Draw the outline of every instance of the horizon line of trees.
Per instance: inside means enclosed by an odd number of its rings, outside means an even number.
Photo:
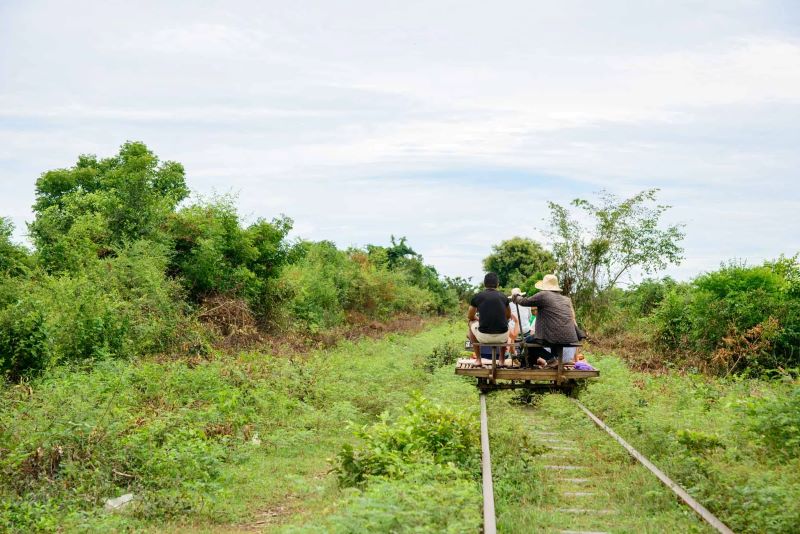
[[[80,156],[74,167],[44,172],[36,182],[35,218],[28,226],[34,250],[12,242],[13,224],[0,217],[0,374],[14,380],[61,363],[169,352],[207,353],[212,338],[258,339],[260,332],[292,329],[316,335],[348,323],[387,318],[397,313],[442,314],[456,310],[477,290],[469,279],[441,276],[402,238],[391,236],[389,244],[339,250],[333,243],[287,239],[293,222],[286,216],[244,224],[230,196],[189,202],[184,168],[177,162],[163,162],[141,142],[126,142],[113,157]],[[666,352],[683,351],[713,359],[715,369],[727,373],[753,368],[800,365],[800,272],[797,255],[752,267],[733,263],[684,283],[648,278],[624,291],[617,284],[634,269],[650,276],[682,259],[683,226],[662,224],[661,217],[670,207],[656,203],[657,190],[649,189],[623,200],[603,191],[594,202],[576,198],[568,207],[550,202],[549,249],[529,238],[514,237],[495,245],[483,262],[486,270],[497,272],[502,288],[519,287],[530,294],[543,275],[552,272],[575,303],[580,318],[592,331],[609,335],[622,330],[646,331],[649,345]]]

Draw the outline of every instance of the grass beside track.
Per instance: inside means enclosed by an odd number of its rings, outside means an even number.
[[[454,413],[477,430],[478,396],[472,380],[454,376],[452,366],[430,369],[431,353],[444,343],[455,347],[463,341],[463,323],[433,325],[422,333],[351,342],[294,359],[251,353],[200,361],[99,362],[90,370],[57,370],[27,385],[7,387],[0,396],[0,531],[290,532],[477,532],[482,522],[478,430],[458,465],[433,464],[426,455],[403,457],[400,471],[373,477],[357,487],[341,488],[331,466],[345,444],[364,448],[353,428],[380,429],[386,437],[416,435],[415,419],[403,416],[403,409],[420,394],[432,403],[432,413]],[[610,356],[590,356],[603,375],[580,394],[586,405],[738,532],[791,532],[800,521],[795,503],[800,501],[800,467],[791,447],[770,446],[770,439],[791,439],[792,418],[785,429],[768,408],[782,405],[798,387],[795,381],[720,380],[690,375],[653,376],[629,371],[620,359]],[[595,530],[614,532],[706,532],[708,528],[564,397],[547,395],[532,405],[521,405],[512,391],[489,396],[489,422],[499,531]],[[120,513],[104,512],[103,500],[130,492],[137,496],[133,504]],[[393,459],[404,454],[378,439],[376,457]],[[566,472],[547,469],[545,465],[579,465],[586,469]],[[565,512],[558,509],[609,510],[609,515]],[[585,478],[588,482],[564,482],[561,478]]]
[[[142,362],[102,361],[89,370],[59,369],[27,385],[6,388],[0,404],[0,531],[191,531],[202,532],[271,530],[288,523],[300,525],[317,514],[328,515],[340,507],[345,493],[338,488],[329,460],[347,443],[355,440],[351,426],[373,423],[382,412],[397,412],[416,391],[458,405],[467,405],[473,391],[469,383],[452,380],[450,369],[433,375],[423,366],[433,347],[446,342],[462,342],[463,326],[439,323],[416,335],[392,334],[380,340],[345,341],[333,350],[316,352],[294,360],[249,352],[234,358],[220,355],[206,361]],[[107,513],[102,509],[105,499],[131,492],[137,499],[122,513]]]
[[[721,379],[695,373],[654,375],[632,371],[618,357],[597,355],[590,360],[602,370],[602,377],[581,394],[582,403],[677,482],[734,531],[740,533],[795,533],[800,525],[800,431],[800,381],[787,374],[771,380],[740,377]]]
[[[521,476],[518,472],[498,470],[495,483],[499,531],[508,533],[557,532],[561,530],[626,533],[697,532],[712,532],[685,507],[648,471],[636,462],[615,442],[599,429],[563,395],[547,395],[535,398],[530,406],[521,406],[511,392],[491,396],[489,408],[489,426],[493,447],[514,446],[513,440],[505,443],[495,437],[507,435],[511,427],[524,442],[537,444],[537,454],[530,459],[529,469],[534,476]],[[502,452],[506,456],[513,454],[512,450]]]

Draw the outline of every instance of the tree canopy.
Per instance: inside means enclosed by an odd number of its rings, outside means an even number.
[[[98,160],[94,155],[81,155],[74,167],[44,172],[36,182],[36,201],[33,207],[35,218],[29,229],[43,264],[49,271],[78,269],[88,258],[108,255],[121,245],[141,239],[160,241],[166,218],[189,193],[185,180],[183,166],[175,162],[163,162],[141,142],[127,142],[120,149],[118,155]]]
[[[549,201],[551,227],[550,234],[560,282],[565,292],[574,296],[580,302],[585,302],[615,286],[621,278],[635,268],[647,274],[655,273],[668,265],[681,263],[683,250],[681,245],[684,235],[680,224],[663,226],[660,219],[669,206],[656,204],[657,189],[648,189],[623,200],[607,192],[600,192],[598,203],[576,198],[572,203],[574,210]],[[579,220],[580,215],[589,222],[584,223]]]
[[[0,217],[0,274],[13,275],[21,274],[25,270],[28,259],[28,252],[23,246],[16,244],[12,241],[12,235],[14,230],[14,226],[11,221],[7,218]]]
[[[547,273],[552,272],[556,265],[553,255],[539,243],[529,238],[514,237],[492,246],[492,253],[483,260],[483,265],[486,271],[495,272],[498,276],[501,287],[517,286],[526,288]]]

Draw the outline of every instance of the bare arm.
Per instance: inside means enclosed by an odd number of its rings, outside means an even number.
[[[476,316],[477,310],[478,309],[474,306],[470,306],[468,310],[468,322],[471,322],[477,320]]]

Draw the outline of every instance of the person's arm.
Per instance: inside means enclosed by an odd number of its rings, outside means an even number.
[[[479,294],[472,297],[469,303],[468,314],[468,323],[477,320],[476,314],[477,314],[478,305],[480,304],[479,299],[480,294]]]
[[[528,297],[524,297],[516,296],[514,302],[520,306],[529,307],[538,307],[537,301],[538,301],[537,297],[538,293]]]
[[[506,317],[506,320],[508,320],[512,318],[511,310],[509,305],[506,305],[505,313]]]

